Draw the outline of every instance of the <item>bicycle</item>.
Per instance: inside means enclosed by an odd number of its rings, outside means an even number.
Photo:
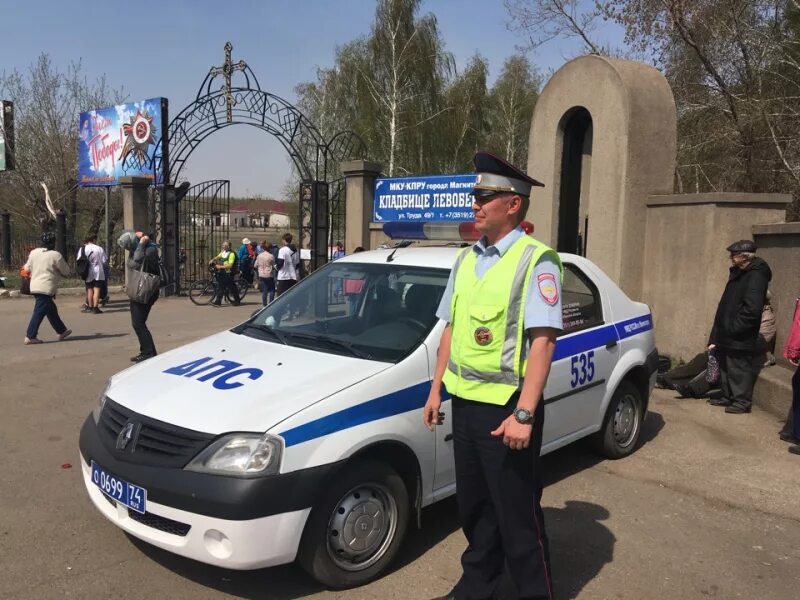
[[[197,280],[192,283],[189,289],[189,297],[192,302],[197,305],[207,305],[212,302],[217,293],[219,285],[217,276],[218,271],[212,264],[209,267],[210,278]],[[249,283],[238,274],[234,275],[234,282],[237,287],[240,301],[244,299],[249,288]],[[223,295],[227,303],[232,303],[228,289]]]

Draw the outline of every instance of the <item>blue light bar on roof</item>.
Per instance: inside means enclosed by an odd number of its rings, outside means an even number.
[[[383,231],[388,238],[399,240],[454,240],[475,241],[480,238],[480,234],[475,228],[474,222],[435,222],[403,221],[401,222],[388,222],[383,224]]]

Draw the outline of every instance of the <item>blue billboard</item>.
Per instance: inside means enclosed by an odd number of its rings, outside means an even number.
[[[119,185],[119,177],[134,176],[150,179],[153,184],[163,183],[163,173],[154,171],[154,157],[158,145],[166,142],[165,130],[167,125],[168,101],[164,98],[154,98],[139,102],[129,103],[81,113],[79,120],[78,165],[78,184],[85,187]]]
[[[427,176],[377,179],[375,184],[373,221],[378,222],[417,221],[424,222],[449,221],[473,221],[472,203],[473,199],[470,193],[475,184],[476,174],[463,174],[461,175]]]

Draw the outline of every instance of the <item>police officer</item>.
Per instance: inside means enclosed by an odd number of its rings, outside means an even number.
[[[541,184],[505,161],[481,151],[473,157],[477,173],[473,205],[476,228],[484,237],[458,256],[436,316],[448,323],[442,335],[431,391],[423,411],[423,421],[429,429],[442,422],[441,403],[443,382],[452,398],[454,446],[458,507],[468,546],[461,558],[463,575],[446,598],[461,600],[490,600],[507,565],[519,599],[553,599],[548,543],[541,506],[542,485],[539,458],[544,420],[543,392],[549,372],[557,335],[562,326],[561,301],[562,266],[557,253],[525,233],[521,226],[529,205],[530,189]]]

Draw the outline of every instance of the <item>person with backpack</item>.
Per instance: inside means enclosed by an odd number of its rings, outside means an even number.
[[[297,283],[298,276],[299,254],[296,249],[292,250],[292,234],[287,233],[282,236],[283,245],[279,251],[276,263],[278,269],[277,278],[277,295],[280,296]]]
[[[234,306],[240,305],[240,300],[237,288],[233,277],[239,264],[237,254],[231,251],[231,246],[230,241],[225,240],[222,245],[222,251],[211,260],[209,264],[214,265],[217,270],[217,292],[211,306],[221,306],[222,298],[227,289]]]
[[[159,291],[157,288],[146,302],[130,301],[131,322],[138,339],[140,350],[139,354],[131,358],[131,362],[138,363],[157,355],[156,348],[151,334],[146,323],[152,308],[159,296]],[[134,248],[128,261],[128,269],[133,270],[142,270],[147,273],[162,276],[157,244],[151,240],[151,236],[137,231],[135,235],[139,243],[133,242]]]
[[[108,262],[104,249],[96,244],[97,234],[90,234],[84,239],[84,244],[79,248],[76,261],[76,272],[85,282],[87,299],[82,312],[92,312],[96,314],[102,313],[99,306],[102,285],[105,280],[104,264]]]
[[[255,246],[250,239],[246,237],[242,239],[242,244],[237,253],[238,260],[239,260],[241,276],[247,281],[249,285],[253,285],[254,277],[254,265],[257,254]]]
[[[24,270],[31,273],[30,290],[35,299],[34,309],[29,323],[24,341],[24,345],[40,344],[44,341],[38,338],[39,327],[46,316],[57,334],[59,342],[71,334],[72,330],[67,328],[60,317],[55,302],[55,297],[61,277],[67,277],[72,272],[61,254],[55,250],[55,234],[47,232],[41,236],[41,246],[32,250],[24,266]]]

